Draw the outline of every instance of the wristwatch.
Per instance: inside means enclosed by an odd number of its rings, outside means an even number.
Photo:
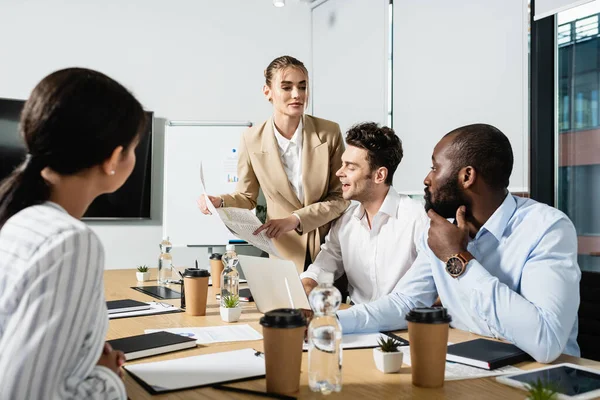
[[[465,272],[468,262],[475,258],[469,251],[451,255],[446,262],[446,270],[452,278],[457,278]]]

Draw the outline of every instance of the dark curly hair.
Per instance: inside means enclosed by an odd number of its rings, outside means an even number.
[[[453,168],[457,173],[462,167],[472,166],[488,185],[495,189],[506,189],[509,184],[509,179],[512,172],[514,160],[512,148],[509,140],[500,130],[493,126],[479,123],[465,126],[455,129],[444,136],[454,135],[452,142],[452,152]]]
[[[385,126],[380,126],[374,122],[363,122],[355,125],[349,129],[346,135],[346,144],[352,146],[365,149],[368,155],[367,159],[371,170],[372,171],[380,167],[384,167],[388,169],[388,174],[385,183],[391,185],[393,181],[393,176],[403,157],[403,152],[402,143],[399,137],[395,134],[394,130]]]

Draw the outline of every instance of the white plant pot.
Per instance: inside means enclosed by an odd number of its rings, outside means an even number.
[[[136,275],[137,281],[142,282],[148,281],[150,278],[150,272],[136,272]]]
[[[223,321],[228,322],[237,322],[239,319],[241,315],[242,308],[239,306],[234,308],[230,308],[220,307],[220,314]]]
[[[373,356],[377,369],[384,373],[393,373],[397,372],[401,369],[403,360],[403,353],[399,351],[397,352],[382,352],[380,348],[378,347],[373,349]]]

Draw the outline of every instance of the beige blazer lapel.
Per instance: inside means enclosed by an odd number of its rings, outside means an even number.
[[[322,141],[315,127],[311,118],[304,116],[304,130],[302,162],[302,178],[304,190],[304,204],[307,205],[319,202],[327,188],[329,177],[329,151],[327,142]]]
[[[302,208],[302,205],[292,189],[282,164],[276,139],[273,130],[272,118],[270,118],[265,125],[262,135],[261,146],[261,152],[255,154],[258,161],[265,175],[269,177],[268,182],[261,182],[261,186],[268,186],[269,189],[276,191],[296,209]]]

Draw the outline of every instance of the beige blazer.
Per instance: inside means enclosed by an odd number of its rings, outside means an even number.
[[[335,174],[341,165],[341,156],[344,150],[344,144],[339,125],[333,122],[311,116],[305,114],[303,122],[302,174],[304,197],[302,204],[298,199],[292,188],[282,165],[271,119],[249,129],[243,134],[239,148],[238,173],[238,181],[235,193],[222,195],[225,207],[255,208],[260,187],[265,195],[267,206],[267,219],[275,219],[289,217],[293,211],[300,217],[302,232],[290,231],[273,241],[283,258],[294,261],[299,272],[303,272],[307,247],[313,261],[315,259],[333,220],[340,216],[350,203],[342,198],[341,182]]]

